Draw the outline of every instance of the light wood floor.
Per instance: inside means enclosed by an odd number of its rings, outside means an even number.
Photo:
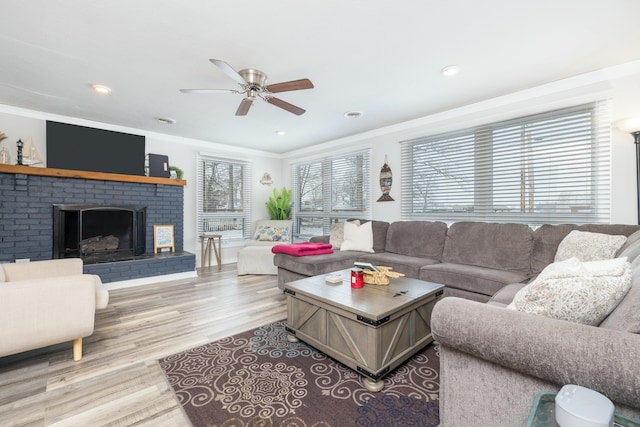
[[[84,339],[84,358],[78,362],[73,362],[71,342],[0,359],[0,426],[190,426],[189,422],[168,385],[157,363],[159,358],[272,322],[286,318],[286,299],[278,288],[276,276],[236,276],[235,264],[224,265],[221,273],[214,268],[203,269],[196,278],[135,287],[110,291],[109,307],[96,313],[95,334]]]

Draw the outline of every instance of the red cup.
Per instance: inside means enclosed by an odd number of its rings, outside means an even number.
[[[351,287],[354,288],[362,288],[364,285],[364,274],[362,270],[357,268],[351,270]]]

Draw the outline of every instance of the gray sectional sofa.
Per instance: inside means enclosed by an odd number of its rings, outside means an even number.
[[[355,260],[386,266],[409,277],[445,284],[445,296],[456,296],[487,303],[499,290],[509,284],[527,282],[553,261],[558,245],[571,230],[577,230],[627,236],[638,230],[640,226],[630,225],[544,225],[534,230],[523,224],[472,222],[457,222],[448,227],[444,222],[414,221],[401,221],[390,223],[379,221],[372,221],[374,253],[336,250],[331,254],[303,257],[279,254],[274,257],[274,263],[278,268],[278,283],[281,288],[290,281],[352,267]],[[322,236],[311,239],[318,242],[329,243],[329,236]]]
[[[619,305],[598,327],[585,325],[506,309],[516,293],[553,261],[560,242],[573,230],[629,236],[640,229],[638,225],[546,225],[533,229],[524,225],[474,222],[458,222],[448,227],[442,222],[387,222],[373,221],[374,253],[349,251],[309,257],[294,257],[278,254],[275,258],[280,286],[289,281],[351,267],[355,259],[392,267],[408,276],[445,284],[445,298],[436,304],[432,317],[432,333],[440,344],[441,364],[440,414],[442,426],[448,427],[485,425],[524,426],[537,392],[558,390],[565,384],[577,384],[600,391],[614,402],[617,412],[640,419],[640,256],[632,264],[632,287]],[[328,241],[328,235],[313,240]]]

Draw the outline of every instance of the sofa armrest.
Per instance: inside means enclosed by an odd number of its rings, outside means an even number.
[[[597,390],[613,400],[635,407],[640,407],[640,357],[640,335],[595,327],[528,314],[463,299],[450,297],[437,302],[432,314],[431,323],[433,335],[441,344],[521,373],[560,385],[576,384]]]
[[[10,282],[0,284],[0,323],[2,327],[0,334],[0,356],[11,354],[72,340],[90,335],[94,328],[96,300],[96,276],[90,275],[67,276]]]

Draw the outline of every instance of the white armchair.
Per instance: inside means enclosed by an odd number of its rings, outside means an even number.
[[[274,255],[271,251],[272,247],[277,244],[292,242],[292,227],[293,221],[287,220],[259,220],[256,225],[256,229],[253,239],[246,242],[244,247],[239,250],[237,263],[238,275],[254,274],[269,275],[277,275],[277,267],[273,264]]]
[[[109,296],[107,290],[103,288],[99,276],[83,274],[83,261],[78,258],[18,263],[0,264],[0,323],[3,327],[0,331],[0,357],[68,341],[73,341],[74,360],[79,361],[82,357],[82,338],[91,335],[94,329],[95,310],[107,307]]]

